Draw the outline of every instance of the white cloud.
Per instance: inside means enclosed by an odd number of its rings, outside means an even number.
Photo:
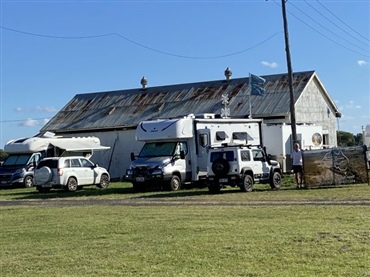
[[[367,62],[363,60],[361,60],[357,61],[358,65],[361,66],[368,64],[367,63]]]
[[[348,104],[345,105],[346,110],[347,109],[362,109],[362,106],[358,105],[356,105],[354,101],[349,101]],[[342,107],[343,108],[344,110],[344,107]]]
[[[24,110],[20,107],[17,107],[13,110],[16,112],[21,112]]]
[[[49,122],[50,119],[48,118],[46,118],[42,120],[42,124],[44,125]]]
[[[33,110],[37,112],[41,112],[56,113],[57,111],[57,109],[56,108],[52,106],[53,107],[42,107],[38,106]]]
[[[268,67],[273,68],[277,68],[278,66],[279,65],[275,62],[272,62],[262,61],[261,64]]]
[[[49,118],[37,119],[27,118],[18,124],[18,126],[27,127],[43,126],[51,119]]]
[[[20,126],[31,127],[37,126],[39,124],[38,121],[31,118],[29,118],[23,121],[24,122],[19,123]]]

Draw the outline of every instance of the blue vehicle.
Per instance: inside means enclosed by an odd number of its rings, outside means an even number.
[[[23,153],[21,154],[10,154],[4,161],[0,168],[0,186],[9,186],[17,184],[23,185],[25,187],[33,187],[33,179],[34,165],[38,163],[42,158],[42,153]]]

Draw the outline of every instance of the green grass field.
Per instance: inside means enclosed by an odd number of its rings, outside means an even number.
[[[256,187],[253,193],[243,193],[236,189],[228,189],[217,195],[210,195],[206,189],[185,190],[178,192],[151,191],[135,194],[127,183],[112,183],[110,189],[102,190],[91,187],[72,193],[53,191],[47,194],[40,194],[34,189],[0,189],[0,201],[23,200],[33,202],[37,201],[38,205],[26,205],[0,206],[0,276],[238,276],[370,276],[370,186],[366,184],[345,186],[327,189],[294,190],[290,183],[278,191],[271,191],[265,186]],[[88,199],[106,199],[107,205],[49,206],[48,202]],[[116,199],[131,200],[154,203],[141,206],[129,205],[108,205],[109,201]]]

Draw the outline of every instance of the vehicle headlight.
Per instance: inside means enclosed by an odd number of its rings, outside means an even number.
[[[159,164],[161,165],[157,165],[153,170],[152,175],[159,175],[163,174],[163,173],[165,166],[164,164]]]
[[[126,171],[126,175],[132,175],[133,174],[133,170],[131,169],[127,169]]]
[[[155,169],[152,173],[152,175],[160,175],[164,172],[160,169]]]

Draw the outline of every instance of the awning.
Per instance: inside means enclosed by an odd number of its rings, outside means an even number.
[[[106,150],[111,148],[108,146],[103,146],[101,145],[95,141],[85,141],[87,140],[80,141],[77,139],[70,139],[69,141],[64,139],[59,139],[61,140],[56,140],[50,143],[52,145],[65,150],[68,151],[77,151],[98,150]]]

